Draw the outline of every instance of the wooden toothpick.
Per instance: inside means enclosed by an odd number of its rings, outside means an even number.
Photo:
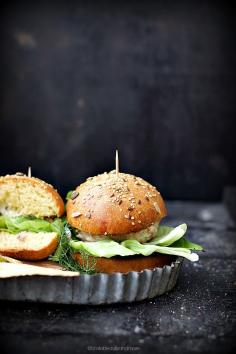
[[[31,177],[31,166],[29,166],[28,169],[28,177]]]
[[[116,167],[116,173],[118,176],[119,170],[119,157],[118,150],[116,150],[116,156],[115,161],[116,165],[115,163]]]

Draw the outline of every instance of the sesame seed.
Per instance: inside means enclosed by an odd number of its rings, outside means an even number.
[[[138,223],[141,224],[141,220],[138,220]]]
[[[79,212],[77,211],[75,212],[74,212],[70,215],[73,215],[71,216],[75,218],[80,216],[83,215]]]
[[[135,219],[133,215],[131,218],[133,221]]]
[[[130,223],[133,225],[135,225],[135,222]]]
[[[160,214],[161,212],[159,205],[155,202],[154,201],[154,205],[153,203],[155,210],[156,208],[157,213]]]
[[[71,195],[71,199],[74,200],[79,194],[79,192],[75,191],[73,191]]]

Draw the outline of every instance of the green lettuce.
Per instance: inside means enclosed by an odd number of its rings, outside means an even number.
[[[0,217],[0,230],[3,229],[7,228],[6,227],[5,217],[1,216]]]
[[[63,224],[61,220],[60,219],[56,219],[52,222],[34,217],[32,216],[20,216],[14,217],[4,216],[0,216],[0,230],[9,232],[14,234],[23,231],[36,232],[56,232],[61,235]]]
[[[180,248],[168,247],[154,245],[144,244],[139,243],[137,240],[127,240],[123,242],[122,243],[123,246],[128,248],[133,251],[137,254],[141,254],[144,256],[148,256],[156,252],[159,253],[173,255],[177,256],[181,256],[188,259],[192,261],[197,261],[199,258],[197,254],[193,253],[188,249],[184,248]]]
[[[172,244],[177,241],[183,237],[187,230],[187,225],[184,223],[174,228],[166,226],[160,226],[158,229],[157,235],[156,236],[150,243],[155,245],[164,246],[168,246]]]
[[[171,243],[171,247],[177,247],[184,248],[192,250],[201,251],[203,251],[203,247],[198,244],[190,242],[190,241],[184,238],[183,238],[181,239],[180,239],[172,244]]]
[[[108,239],[99,241],[89,242],[70,240],[70,246],[74,252],[86,252],[92,256],[97,257],[103,257],[108,258],[116,256],[126,256],[139,255],[148,256],[154,253],[160,253],[184,257],[192,261],[197,261],[199,258],[197,254],[190,251],[193,250],[202,250],[201,246],[190,242],[182,237],[185,235],[187,228],[187,224],[182,224],[174,228],[165,226],[159,227],[156,237],[150,242],[142,244],[136,240],[126,240],[120,243]]]
[[[76,241],[72,240],[71,242],[70,240],[70,245],[74,251],[78,252],[82,252],[84,251],[96,257],[103,257],[108,258],[119,255],[120,256],[129,256],[134,255],[137,253],[135,251],[129,250],[131,249],[125,247],[117,242],[110,240],[104,240],[92,242]]]
[[[73,191],[72,189],[70,192],[69,190],[66,196],[66,199],[67,201],[71,199]]]

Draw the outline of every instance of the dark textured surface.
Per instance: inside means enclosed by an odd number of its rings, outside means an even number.
[[[93,346],[111,348],[105,352],[114,352],[116,346],[121,352],[121,347],[136,347],[135,352],[140,353],[231,353],[235,347],[234,341],[236,319],[235,312],[236,272],[235,244],[236,228],[222,204],[187,203],[167,203],[172,215],[168,222],[177,224],[182,217],[190,224],[189,235],[193,241],[202,243],[206,250],[201,256],[199,263],[184,262],[177,286],[174,290],[167,295],[145,302],[112,306],[68,306],[22,303],[0,303],[1,353],[52,353],[56,352],[65,353],[77,353],[90,352],[89,347]]]
[[[236,141],[234,134],[236,108],[235,101],[235,22],[232,9],[225,2],[193,1],[166,2],[160,1],[98,1],[52,2],[16,2],[13,6],[10,0],[1,12],[1,48],[0,69],[1,81],[0,124],[1,136],[0,145],[1,155],[0,174],[21,170],[26,171],[28,165],[32,165],[34,174],[53,183],[64,193],[82,181],[85,177],[114,168],[114,149],[119,147],[122,170],[142,176],[159,187],[165,198],[198,199],[207,200],[220,199],[223,185],[236,183],[235,159]]]

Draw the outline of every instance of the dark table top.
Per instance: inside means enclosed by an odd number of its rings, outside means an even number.
[[[235,307],[236,273],[235,275],[236,251],[235,243],[236,235],[236,228],[224,205],[192,202],[168,202],[169,216],[165,223],[176,225],[185,221],[189,227],[189,239],[203,245],[206,251],[200,255],[200,262],[194,263],[185,260],[180,273],[177,285],[170,293],[154,299],[138,303],[100,306],[55,305],[32,303],[0,302],[0,353],[62,353],[111,352],[130,351],[138,353],[204,353],[228,353],[234,349]]]

